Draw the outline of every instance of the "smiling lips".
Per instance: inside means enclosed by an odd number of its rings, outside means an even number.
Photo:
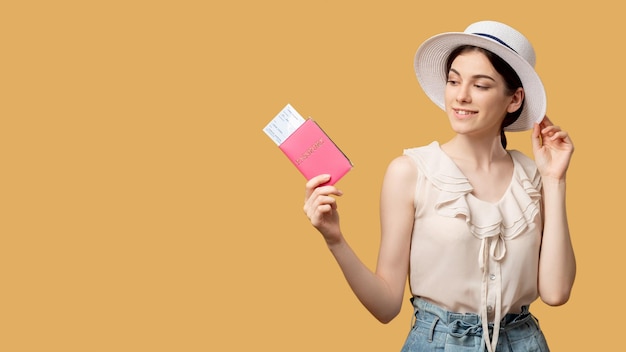
[[[476,111],[467,110],[459,109],[454,109],[452,110],[456,113],[455,114],[461,117],[469,117],[476,114],[478,112]]]

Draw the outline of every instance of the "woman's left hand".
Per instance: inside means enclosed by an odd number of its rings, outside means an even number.
[[[532,135],[532,143],[535,160],[539,171],[543,178],[550,178],[558,180],[564,179],[574,150],[574,146],[567,132],[560,129],[560,127],[554,125],[546,115],[540,123],[535,124]]]

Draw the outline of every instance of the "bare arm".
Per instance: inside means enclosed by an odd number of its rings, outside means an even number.
[[[385,176],[381,193],[381,241],[376,271],[372,272],[358,257],[346,241],[340,229],[335,196],[343,194],[332,186],[318,186],[328,180],[326,176],[319,176],[310,180],[307,184],[304,210],[311,222],[322,234],[330,250],[340,267],[349,285],[359,300],[379,321],[386,323],[392,320],[400,311],[408,272],[410,243],[414,212],[413,199],[416,172],[415,167],[408,157],[399,157],[390,163]]]
[[[556,126],[546,117],[541,124],[536,125],[533,131],[533,147],[538,168],[542,176],[543,188],[544,225],[539,267],[539,292],[542,300],[548,305],[562,305],[569,300],[576,273],[576,262],[569,230],[566,208],[566,173],[574,149],[573,144],[567,133]]]

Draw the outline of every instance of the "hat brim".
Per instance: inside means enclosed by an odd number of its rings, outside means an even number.
[[[436,105],[445,110],[444,93],[447,81],[446,60],[454,49],[463,45],[471,45],[486,49],[497,55],[509,64],[519,76],[525,92],[525,103],[521,115],[514,123],[504,128],[505,131],[522,131],[532,129],[535,123],[539,122],[545,117],[547,101],[545,90],[541,80],[532,66],[527,61],[514,51],[495,41],[479,35],[457,32],[451,32],[434,36],[425,41],[417,50],[414,61],[414,67],[419,83],[426,94]]]

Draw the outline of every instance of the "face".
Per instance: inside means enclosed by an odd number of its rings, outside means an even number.
[[[445,92],[446,111],[454,131],[458,134],[478,136],[490,136],[499,135],[502,122],[507,112],[514,112],[520,107],[523,97],[522,87],[512,94],[507,91],[505,82],[502,76],[498,73],[485,55],[478,51],[468,51],[457,56],[452,63],[447,82]]]

